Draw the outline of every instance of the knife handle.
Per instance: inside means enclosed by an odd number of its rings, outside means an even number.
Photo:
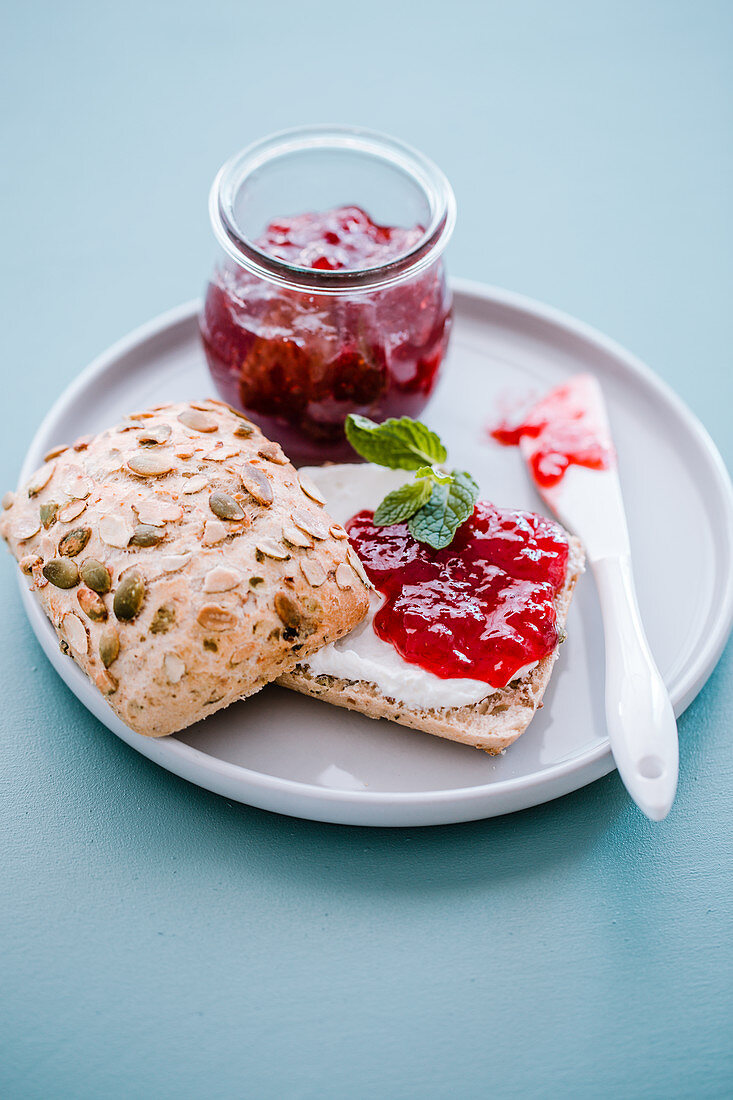
[[[650,819],[660,822],[667,816],[675,796],[678,774],[678,741],[675,717],[667,690],[650,651],[641,620],[634,585],[630,556],[625,554],[594,561],[592,567],[600,599],[604,625],[606,654],[606,712],[608,733],[618,771],[631,797]]]

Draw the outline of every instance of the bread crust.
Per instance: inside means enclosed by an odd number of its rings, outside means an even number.
[[[364,618],[368,608],[368,586],[349,562],[349,543],[342,528],[327,513],[316,489],[300,478],[277,444],[270,443],[253,424],[219,401],[167,404],[129,417],[116,427],[50,453],[46,465],[14,494],[5,494],[0,530],[58,636],[60,644],[104,694],[122,721],[142,735],[161,736],[173,733],[255,691],[328,642],[348,632]]]
[[[546,657],[514,687],[509,686],[474,704],[444,709],[423,709],[407,706],[383,695],[375,684],[364,681],[352,681],[326,676],[315,677],[301,663],[278,679],[280,685],[344,708],[360,712],[371,718],[387,718],[402,725],[481,749],[491,755],[500,754],[524,732],[541,703],[559,654],[559,645],[553,653]],[[555,601],[558,625],[564,627],[576,582],[584,567],[584,552],[580,540],[568,535],[570,552],[565,582]]]

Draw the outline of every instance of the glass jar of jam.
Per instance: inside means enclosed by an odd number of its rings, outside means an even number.
[[[449,184],[442,172],[423,155],[391,138],[354,128],[319,127],[283,132],[247,148],[224,165],[213,184],[210,202],[211,219],[221,252],[206,293],[199,326],[214,383],[223,399],[246,412],[270,438],[277,440],[296,464],[357,459],[344,437],[343,422],[351,411],[379,420],[392,416],[418,416],[433,392],[448,343],[451,321],[451,298],[441,257],[455,223],[455,201]]]

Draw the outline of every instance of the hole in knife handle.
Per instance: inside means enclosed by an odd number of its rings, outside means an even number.
[[[638,766],[640,774],[645,778],[650,779],[658,779],[664,774],[665,768],[664,762],[657,756],[649,755],[644,757],[639,761]]]

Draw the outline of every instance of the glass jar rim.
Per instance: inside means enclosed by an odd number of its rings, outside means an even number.
[[[409,145],[382,133],[363,128],[337,125],[319,125],[279,131],[246,147],[227,161],[218,172],[210,192],[209,211],[214,234],[227,255],[250,273],[287,288],[311,293],[344,294],[358,290],[384,288],[414,277],[435,262],[449,241],[455,224],[456,208],[454,193],[446,177],[433,161]],[[246,177],[269,162],[286,153],[325,149],[354,151],[372,155],[400,169],[420,187],[429,202],[430,219],[420,238],[412,248],[384,264],[350,270],[322,270],[294,265],[265,253],[237,227],[234,207],[239,188]]]

